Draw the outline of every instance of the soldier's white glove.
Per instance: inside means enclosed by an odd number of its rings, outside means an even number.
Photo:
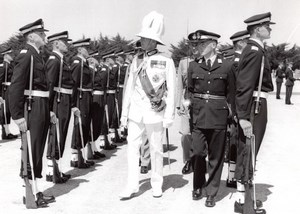
[[[26,132],[27,130],[27,123],[25,119],[26,118],[19,118],[21,119],[14,120],[18,127],[21,132]]]
[[[121,123],[120,126],[123,127],[127,127],[128,123],[128,118],[125,116],[121,116],[120,123]]]
[[[168,128],[172,126],[173,122],[173,120],[167,119],[163,119],[163,126],[164,128]]]
[[[80,115],[80,111],[77,107],[73,107],[71,110],[76,117],[79,117]]]
[[[3,98],[1,96],[0,98],[0,104],[3,104],[5,102]]]
[[[240,125],[243,130],[245,136],[249,138],[250,138],[253,133],[252,126],[251,122],[247,120],[243,119],[240,119],[239,122]]]
[[[52,124],[56,124],[57,122],[57,118],[54,112],[50,111],[50,120]]]

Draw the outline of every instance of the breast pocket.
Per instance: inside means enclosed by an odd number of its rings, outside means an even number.
[[[193,83],[194,91],[201,91],[201,88],[200,88],[202,84],[200,84],[204,82],[204,74],[192,74],[192,79]]]
[[[217,93],[221,93],[225,91],[226,91],[227,87],[227,83],[228,75],[226,74],[213,74],[212,77],[213,80],[212,81],[213,90],[217,92]]]

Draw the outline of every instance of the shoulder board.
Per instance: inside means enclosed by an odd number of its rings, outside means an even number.
[[[129,64],[128,63],[124,63],[123,66],[128,66]]]
[[[2,64],[1,62],[0,67],[3,67],[3,63]]]
[[[27,53],[27,50],[26,49],[22,49],[20,52],[20,54],[23,53]]]
[[[258,47],[254,46],[251,46],[251,50],[253,50],[258,51]]]
[[[102,71],[106,71],[106,68],[103,67],[101,70]]]
[[[234,60],[235,62],[239,62],[239,58],[235,58]]]
[[[117,67],[117,65],[113,65],[113,67]]]
[[[49,58],[49,61],[51,59],[55,59],[55,56],[51,55]]]
[[[75,60],[72,62],[76,64],[80,63],[79,60]]]

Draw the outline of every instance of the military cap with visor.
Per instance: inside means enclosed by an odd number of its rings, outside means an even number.
[[[24,35],[26,35],[32,32],[36,32],[37,31],[44,32],[49,30],[44,29],[44,23],[42,19],[38,19],[38,20],[32,23],[26,25],[20,28],[19,31]]]

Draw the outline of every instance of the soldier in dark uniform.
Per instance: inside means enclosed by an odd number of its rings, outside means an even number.
[[[92,155],[91,159],[97,159],[105,157],[105,154],[100,152],[100,139],[98,140],[101,134],[106,133],[107,135],[107,126],[104,125],[104,119],[105,113],[104,109],[105,103],[104,97],[107,78],[107,72],[102,72],[98,61],[95,57],[99,56],[98,51],[96,51],[89,54],[91,58],[88,58],[89,65],[92,72],[93,72],[92,83],[93,90],[92,95],[93,96],[91,112],[92,117],[91,126],[91,130],[92,139],[91,143]]]
[[[107,82],[106,93],[106,101],[108,112],[108,120],[109,132],[108,136],[110,139],[108,140],[112,143],[111,144],[110,146],[106,146],[107,148],[112,147],[112,148],[117,146],[111,142],[119,140],[118,139],[118,134],[116,130],[118,129],[119,125],[118,115],[116,101],[117,96],[116,96],[119,67],[114,61],[115,57],[115,51],[111,50],[106,53],[104,53],[102,59],[103,57],[106,66],[108,70]]]
[[[77,107],[80,111],[80,117],[82,122],[80,125],[78,115],[74,120],[74,127],[71,146],[72,150],[72,159],[70,163],[71,167],[88,168],[95,163],[86,159],[88,158],[82,153],[86,153],[85,148],[90,138],[91,109],[92,99],[92,73],[88,66],[87,59],[89,55],[87,48],[90,44],[90,38],[86,39],[80,40],[73,42],[73,46],[77,49],[77,55],[73,59],[71,66],[72,77],[74,81],[73,96],[72,106]],[[81,127],[82,129],[82,134],[81,131]]]
[[[283,63],[280,63],[277,69],[276,70],[275,77],[276,75],[276,99],[280,99],[280,96],[281,88],[283,81],[283,77],[284,79],[286,75],[284,70],[283,69]]]
[[[234,98],[235,100],[235,89],[233,94],[232,92],[232,98],[233,103],[231,107],[232,111],[232,116],[229,121],[228,128],[228,132],[227,132],[229,140],[229,144],[227,153],[226,157],[228,157],[228,175],[226,185],[227,187],[231,187],[236,188],[236,182],[234,177],[235,173],[236,162],[237,152],[237,146],[238,136],[237,129],[238,129],[237,125],[237,121]],[[243,30],[245,31],[240,31],[232,35],[230,38],[232,40],[234,49],[233,56],[231,59],[234,73],[234,85],[235,85],[237,74],[238,76],[238,65],[240,58],[241,54],[246,46],[248,40],[250,36],[247,30]]]
[[[244,184],[250,180],[249,176],[246,176],[244,162],[246,157],[246,138],[250,138],[253,132],[255,136],[255,156],[258,152],[265,133],[267,121],[267,100],[268,92],[273,91],[273,87],[271,75],[271,70],[269,62],[267,58],[263,43],[265,39],[269,39],[271,31],[270,24],[275,24],[271,22],[271,13],[266,13],[251,17],[244,21],[247,25],[247,29],[250,35],[250,38],[245,49],[242,53],[239,63],[238,70],[238,74],[236,84],[236,110],[239,126],[238,134],[239,132],[238,150],[235,177],[237,181],[237,200],[235,203],[235,212],[241,212],[244,201],[245,192]],[[259,86],[260,73],[263,65],[262,84]],[[257,98],[259,101],[259,105],[258,112],[254,112]]]
[[[125,79],[126,73],[129,67],[129,63],[125,61],[124,60],[124,51],[120,52],[119,52],[117,56],[117,62],[119,62],[119,66],[118,81],[117,87],[118,86],[117,92],[118,108],[118,114],[119,118],[118,118],[120,121],[122,110],[122,106],[123,94]],[[126,139],[126,134],[124,129],[121,130],[120,126],[119,128],[119,135],[121,139],[120,140],[121,142]]]
[[[40,53],[39,48],[45,45],[45,30],[43,26],[43,20],[40,19],[23,27],[20,30],[26,40],[26,46],[20,52],[15,61],[16,63],[13,72],[12,80],[9,91],[9,102],[12,118],[18,126],[21,132],[30,131],[33,162],[33,166],[32,166],[36,180],[31,184],[35,186],[36,193],[37,199],[36,203],[38,207],[43,207],[47,205],[47,203],[54,202],[55,198],[52,196],[45,196],[40,190],[39,184],[42,177],[42,162],[47,133],[49,126],[50,120],[49,101],[49,90],[46,72],[44,68],[44,63]],[[27,178],[32,179],[32,173],[29,167],[28,171],[29,177]],[[53,123],[55,120],[55,116],[51,120]]]
[[[191,62],[188,69],[188,89],[191,94],[192,100],[192,142],[195,159],[193,182],[193,190],[192,194],[193,200],[199,200],[202,196],[202,192],[205,188],[207,198],[205,204],[208,207],[215,207],[215,198],[219,188],[224,158],[225,142],[227,123],[227,119],[229,115],[229,107],[227,100],[233,89],[233,76],[231,64],[221,56],[216,53],[217,41],[220,35],[202,30],[197,30],[196,34],[199,39],[198,47],[200,55],[204,57],[197,62]],[[206,173],[208,173],[208,179],[204,178]],[[206,157],[208,157],[208,164],[206,164]]]
[[[14,56],[11,47],[1,53],[2,56],[3,54],[3,59],[4,59],[2,64],[0,64],[0,101],[1,105],[0,112],[1,121],[2,129],[2,140],[10,139],[14,139],[18,137],[19,136],[11,134],[9,127],[10,121],[11,116],[9,106],[9,87],[11,83],[11,79],[13,70],[14,62],[13,63]]]
[[[64,56],[68,50],[68,41],[70,41],[67,30],[63,32],[54,34],[48,37],[48,41],[52,46],[52,52],[46,64],[46,70],[49,83],[50,99],[49,97],[50,105],[50,110],[55,113],[58,119],[57,124],[50,124],[48,146],[47,153],[48,165],[46,181],[57,183],[65,183],[71,176],[68,174],[60,173],[59,164],[60,159],[63,157],[68,129],[71,113],[72,95],[74,82],[72,78],[72,74]]]
[[[286,84],[285,82],[286,87],[286,91],[285,104],[289,105],[293,105],[293,103],[291,103],[292,89],[293,91],[294,81],[296,80],[293,75],[292,67],[292,63],[290,62],[288,62],[286,72],[285,71],[286,77]]]

